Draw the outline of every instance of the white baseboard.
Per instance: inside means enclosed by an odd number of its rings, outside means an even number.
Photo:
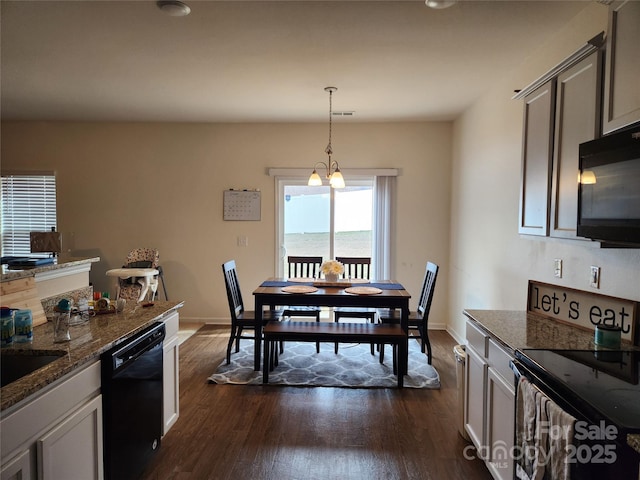
[[[466,339],[464,336],[460,336],[457,332],[448,326],[447,326],[446,330],[454,339],[457,343],[462,344],[466,344]]]

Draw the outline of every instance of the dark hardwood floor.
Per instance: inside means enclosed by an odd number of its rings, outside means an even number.
[[[460,480],[491,479],[482,461],[465,459],[463,452],[468,443],[459,436],[457,429],[457,399],[455,361],[452,349],[455,342],[445,331],[433,331],[430,335],[434,353],[433,364],[441,376],[440,390],[318,388],[222,385],[209,384],[206,379],[223,359],[228,335],[228,328],[205,326],[180,346],[180,419],[163,439],[160,452],[146,470],[143,479],[276,479],[281,480],[346,479],[409,479]]]

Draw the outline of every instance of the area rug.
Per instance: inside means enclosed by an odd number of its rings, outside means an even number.
[[[316,343],[286,342],[284,352],[279,358],[279,364],[269,375],[269,385],[310,386],[365,388],[397,388],[397,377],[393,374],[391,345],[385,348],[385,364],[380,364],[378,353],[371,355],[370,344],[340,344],[338,355],[334,353],[334,343],[321,343],[321,352],[316,354]],[[239,353],[232,353],[230,365],[226,365],[224,359],[213,374],[209,378],[209,383],[224,384],[262,385],[262,372],[253,370],[254,350],[252,341],[243,341]],[[421,388],[436,389],[440,387],[439,373],[427,361],[427,356],[421,352],[419,344],[413,340],[409,340],[408,374],[404,379],[404,386],[410,388]]]

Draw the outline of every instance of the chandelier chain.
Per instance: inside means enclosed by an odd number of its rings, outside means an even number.
[[[329,142],[325,151],[328,155],[329,156],[329,160],[331,160],[332,148],[332,95],[333,91],[329,89]]]
[[[325,91],[329,93],[329,142],[324,152],[328,155],[328,162],[317,162],[309,179],[308,185],[313,186],[322,186],[322,180],[316,169],[318,166],[322,165],[326,170],[326,177],[329,181],[330,187],[340,189],[345,187],[345,182],[337,162],[332,160],[332,122],[333,111],[332,108],[332,94],[338,89],[335,87],[326,87]]]

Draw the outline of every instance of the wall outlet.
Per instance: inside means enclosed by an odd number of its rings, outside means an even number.
[[[248,237],[246,236],[238,236],[237,239],[237,246],[244,247],[248,247]]]
[[[562,259],[554,259],[554,276],[558,278],[562,278]]]
[[[590,275],[590,286],[594,288],[599,288],[600,278],[600,267],[596,266],[591,266]]]

